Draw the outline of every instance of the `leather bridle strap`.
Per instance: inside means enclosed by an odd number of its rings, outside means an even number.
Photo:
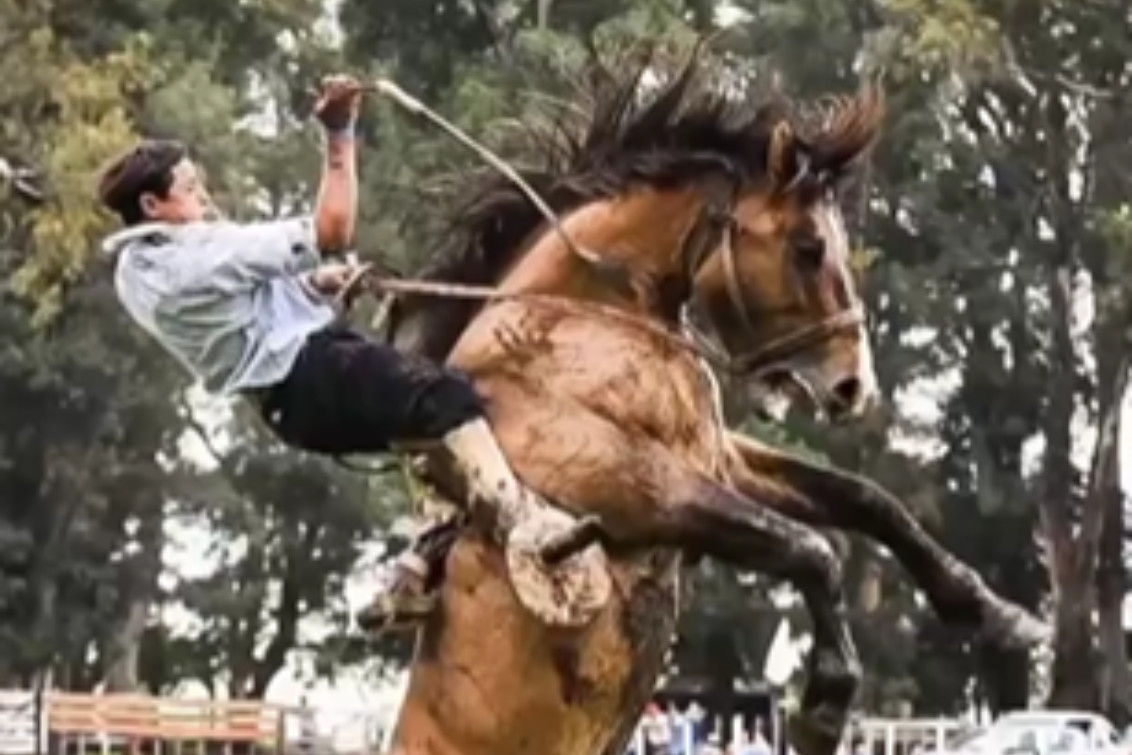
[[[733,312],[748,334],[756,335],[755,316],[744,293],[737,266],[734,238],[738,222],[734,215],[735,192],[733,184],[727,183],[723,191],[717,183],[708,186],[707,199],[703,209],[685,240],[681,254],[691,297],[696,275],[714,254],[720,254],[726,289]],[[864,321],[864,312],[859,304],[854,303],[845,309],[817,323],[794,330],[751,352],[734,355],[685,317],[682,326],[700,351],[719,368],[733,375],[747,375],[759,372],[787,360],[832,337],[859,327]]]

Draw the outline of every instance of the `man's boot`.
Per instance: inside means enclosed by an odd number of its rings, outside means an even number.
[[[389,580],[379,591],[370,605],[360,611],[355,619],[363,631],[376,633],[414,628],[434,611],[438,600],[438,588],[443,580],[445,559],[465,520],[461,515],[449,515],[431,519],[406,551],[399,555],[391,566]]]
[[[443,578],[443,562],[463,523],[478,510],[487,510],[498,535],[507,538],[524,530],[518,549],[513,539],[508,542],[508,559],[513,584],[525,606],[549,624],[578,625],[592,618],[604,605],[611,587],[601,552],[580,553],[568,562],[550,568],[539,560],[537,542],[552,534],[555,528],[569,530],[573,525],[570,516],[549,506],[519,482],[485,418],[472,419],[444,435],[442,442],[454,461],[456,478],[437,485],[456,501],[466,501],[468,505],[455,520],[447,520],[438,527],[428,527],[406,556],[400,559],[388,589],[357,620],[364,627],[388,627],[421,620],[434,606],[434,590]],[[426,458],[423,476],[435,480]],[[564,593],[565,582],[574,586]]]
[[[599,532],[595,523],[582,522],[524,486],[514,473],[486,420],[481,418],[462,424],[444,436],[444,444],[455,460],[468,494],[460,498],[469,501],[473,517],[481,512],[488,515],[495,536],[503,546],[511,585],[522,606],[546,624],[564,627],[580,627],[593,620],[607,604],[612,590],[612,583],[604,551],[590,546],[596,543]],[[570,543],[560,558],[549,560],[547,548],[559,542]]]
[[[357,615],[356,620],[362,631],[373,632],[414,628],[436,608],[438,588],[443,579],[443,564],[449,550],[471,513],[466,509],[458,509],[435,493],[425,479],[432,479],[433,468],[426,454],[408,461],[406,479],[411,497],[419,508],[425,522],[417,539],[391,564],[389,576],[372,603]],[[501,503],[504,521],[513,514],[525,491],[514,474],[486,420],[478,417],[455,428],[443,437],[442,443],[456,463],[456,478],[446,478],[445,490],[456,500],[466,500],[473,506],[490,501]],[[402,444],[401,451],[419,452],[430,444]]]

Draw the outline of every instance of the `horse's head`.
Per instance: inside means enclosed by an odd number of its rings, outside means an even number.
[[[562,223],[574,240],[592,254],[573,254],[511,179],[496,178],[475,193],[456,216],[456,250],[428,273],[433,279],[482,284],[503,283],[511,292],[528,290],[618,303],[672,324],[690,308],[701,313],[723,349],[728,367],[768,393],[787,393],[794,387],[832,417],[847,417],[864,411],[877,390],[873,363],[863,323],[863,309],[850,273],[848,239],[835,190],[876,139],[884,104],[876,89],[814,109],[751,102],[736,96],[736,82],[725,66],[706,66],[699,49],[673,76],[653,67],[649,59],[630,68],[600,66],[590,79],[589,107],[568,108],[546,128],[534,123],[528,133],[545,164],[523,175],[557,212],[569,213]],[[445,357],[479,305],[464,301],[417,301],[401,305],[397,338],[401,344],[437,358]],[[612,271],[630,284],[618,293],[598,271]]]
[[[785,116],[768,128],[762,163],[747,181],[708,184],[707,199],[699,225],[715,232],[700,233],[701,249],[689,248],[694,300],[727,353],[726,361],[732,373],[753,380],[755,389],[763,394],[801,394],[834,419],[858,415],[872,403],[877,391],[872,355],[864,322],[864,310],[851,272],[848,236],[837,196],[837,185],[850,163],[870,145],[883,108],[877,91],[867,90],[856,98],[842,101],[826,112],[825,124],[804,137]]]

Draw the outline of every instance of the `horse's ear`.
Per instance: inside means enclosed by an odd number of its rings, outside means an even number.
[[[801,168],[798,149],[798,141],[793,128],[787,121],[783,120],[776,125],[772,132],[768,149],[767,166],[775,191],[783,191],[788,189],[795,181]]]

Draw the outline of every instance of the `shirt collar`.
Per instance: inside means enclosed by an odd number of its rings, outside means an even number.
[[[172,239],[175,228],[172,224],[161,222],[148,222],[129,227],[114,233],[105,238],[101,246],[103,253],[112,257],[134,241],[145,240],[155,242],[167,241]]]

